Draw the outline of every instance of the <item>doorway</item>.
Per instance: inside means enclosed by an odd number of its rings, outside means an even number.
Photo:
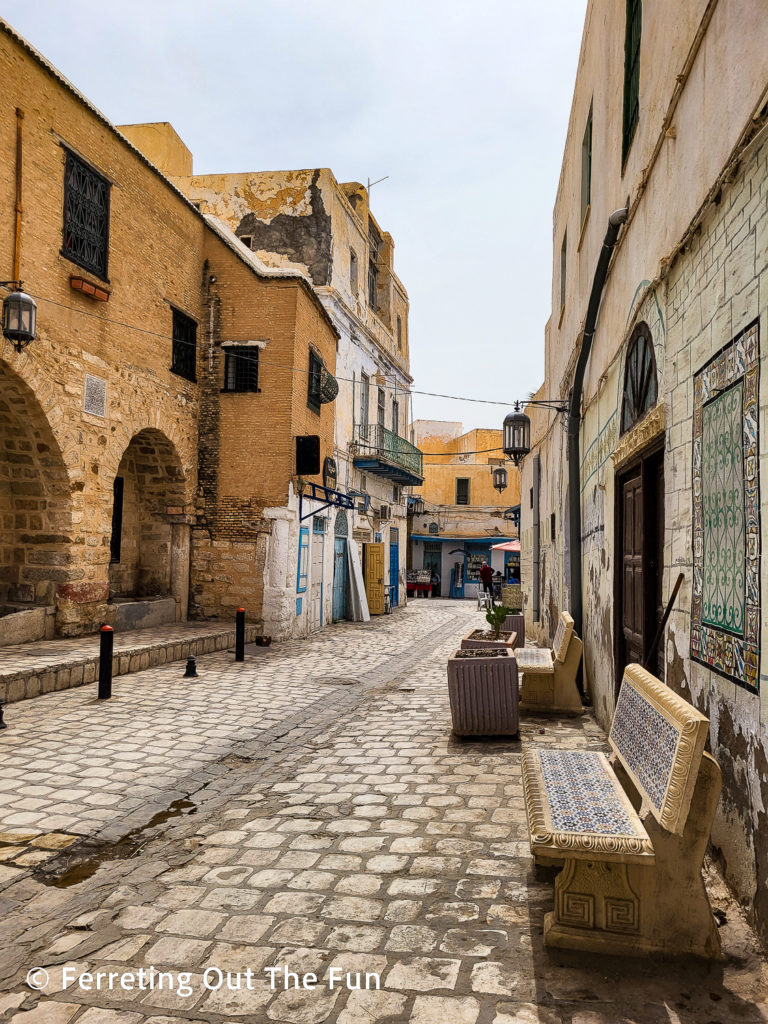
[[[399,603],[399,530],[395,527],[391,527],[389,536],[390,546],[390,563],[389,567],[390,597],[391,607],[397,607]]]
[[[663,569],[664,511],[663,441],[652,450],[647,451],[617,477],[616,500],[616,544],[618,563],[615,569],[615,693],[619,690],[626,665],[634,662],[643,664],[649,657],[664,612],[662,588]],[[661,678],[663,674],[664,648],[660,644],[647,668]]]
[[[310,599],[309,629],[312,633],[323,628],[323,572],[325,531],[327,520],[316,515],[313,519],[313,527],[310,552]]]

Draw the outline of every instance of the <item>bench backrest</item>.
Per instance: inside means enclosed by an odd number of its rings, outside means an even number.
[[[639,665],[633,664],[626,667],[611,729],[609,743],[659,824],[672,833],[681,834],[687,817],[709,725],[708,718]]]
[[[568,612],[563,611],[560,616],[560,620],[553,644],[553,655],[555,660],[562,663],[566,660],[569,645],[574,627],[574,620]]]

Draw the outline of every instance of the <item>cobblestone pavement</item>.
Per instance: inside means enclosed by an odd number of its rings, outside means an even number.
[[[137,812],[133,809],[30,874],[14,876],[1,894],[0,1012],[15,1024],[162,1024],[232,1019],[290,1024],[406,1022],[413,1024],[657,1024],[721,1024],[768,1019],[768,974],[753,937],[714,871],[707,878],[714,903],[724,912],[722,962],[625,959],[543,949],[543,914],[553,906],[553,872],[534,868],[528,847],[520,772],[520,750],[531,744],[603,749],[605,738],[590,716],[575,720],[523,719],[520,742],[459,741],[451,736],[444,661],[479,615],[469,603],[415,602],[397,615],[362,627],[336,627],[304,643],[280,645],[240,669],[219,656],[200,659],[211,693],[234,693],[229,719],[217,709],[209,723],[221,732],[210,747],[197,746],[210,760],[201,773],[191,774],[188,748],[174,771],[166,752],[171,791],[191,793],[182,814],[117,838]],[[170,699],[163,669],[130,678],[132,703],[111,705],[110,713],[142,716],[143,739],[131,753],[138,779],[155,730],[173,740],[174,728],[161,714]],[[283,719],[264,732],[244,717],[251,699]],[[319,979],[312,991],[286,986],[286,971]],[[47,717],[29,721],[25,744],[34,749]],[[27,970],[38,965],[50,975],[33,977],[41,992],[23,985]],[[89,728],[101,707],[77,705]],[[38,699],[34,708],[76,697],[77,692]],[[111,718],[86,748],[107,742]],[[75,758],[76,768],[89,760],[88,748]],[[90,971],[91,981],[63,982]],[[87,796],[69,801],[84,807]]]

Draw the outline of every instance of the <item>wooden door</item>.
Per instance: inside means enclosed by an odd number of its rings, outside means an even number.
[[[365,561],[364,574],[366,594],[370,615],[385,614],[384,588],[384,577],[385,559],[384,544],[376,542],[364,544],[364,557]]]
[[[391,589],[390,593],[391,607],[397,607],[399,603],[399,530],[393,526],[390,530],[390,552],[389,581]]]
[[[622,582],[621,605],[621,629],[623,637],[623,665],[635,662],[643,663],[645,647],[644,626],[644,611],[645,607],[643,569],[643,499],[642,476],[639,466],[637,472],[622,482]]]

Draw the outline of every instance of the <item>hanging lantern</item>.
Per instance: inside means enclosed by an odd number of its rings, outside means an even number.
[[[320,371],[319,392],[319,400],[321,404],[327,404],[334,401],[338,394],[339,388],[337,380],[323,364]]]
[[[419,496],[409,496],[407,506],[407,515],[421,515],[424,510],[424,500]]]
[[[34,340],[36,333],[36,304],[33,298],[21,289],[21,282],[10,282],[14,290],[3,300],[2,315],[2,330],[4,337],[11,341],[18,352],[22,351],[24,347]]]
[[[503,467],[496,467],[493,471],[493,487],[500,493],[506,488],[508,483],[507,470]]]
[[[530,419],[526,414],[520,411],[520,403],[516,402],[514,412],[507,415],[504,420],[503,427],[503,449],[506,455],[513,460],[515,466],[519,466],[520,461],[530,452]]]

